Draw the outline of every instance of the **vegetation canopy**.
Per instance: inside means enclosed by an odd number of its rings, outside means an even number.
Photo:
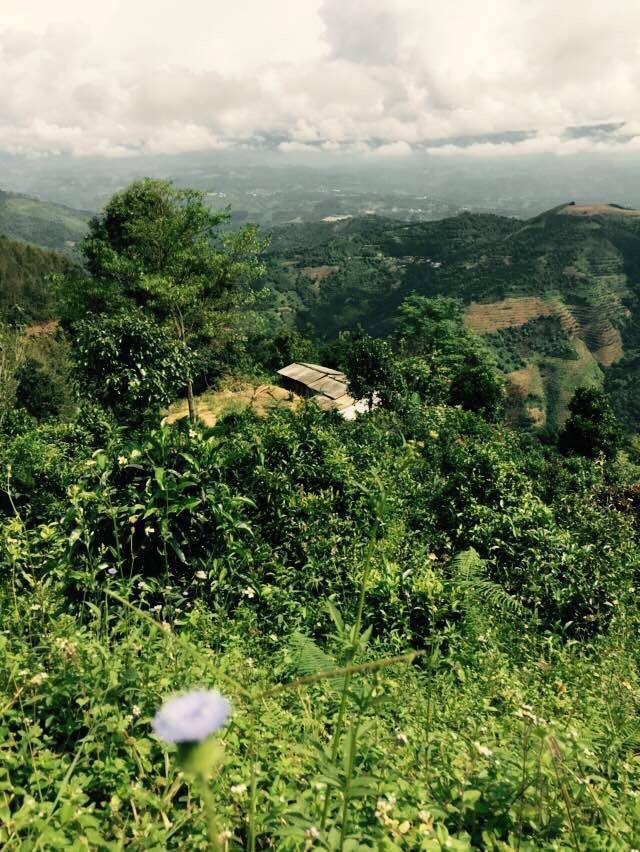
[[[232,231],[227,212],[211,213],[200,193],[145,179],[116,194],[90,223],[81,267],[58,269],[55,318],[37,323],[7,314],[0,325],[0,847],[9,850],[79,849],[340,850],[620,850],[640,847],[640,621],[640,468],[636,437],[617,418],[620,387],[612,398],[585,365],[588,349],[554,299],[527,295],[513,326],[513,301],[469,310],[463,294],[495,298],[505,279],[465,267],[480,232],[486,246],[528,240],[534,227],[553,243],[566,226],[548,218],[518,231],[509,219],[463,216],[444,225],[341,224],[326,243],[326,227],[286,232],[305,262],[307,290],[286,289],[293,273],[280,256],[282,233],[269,248],[253,226]],[[277,386],[277,369],[293,361],[345,371],[351,395],[367,402],[344,419],[330,404],[331,383],[323,372],[324,406]],[[542,429],[514,416],[514,380],[504,376],[505,366],[518,366],[521,394],[532,406],[545,393],[555,414]],[[391,256],[417,286],[384,289]],[[322,332],[302,319],[313,301],[324,313]],[[308,299],[295,317],[279,311],[298,294]]]

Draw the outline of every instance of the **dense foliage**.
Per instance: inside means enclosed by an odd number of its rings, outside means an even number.
[[[13,322],[32,322],[51,318],[53,311],[53,289],[51,283],[52,276],[67,271],[70,264],[62,255],[33,246],[9,239],[0,233],[0,320],[7,320]]]
[[[385,339],[345,333],[329,346],[298,332],[259,329],[225,348],[226,368],[258,370],[254,384],[287,359],[333,356],[357,393],[381,402],[350,422],[305,400],[268,412],[229,409],[212,424],[162,421],[159,409],[193,367],[181,358],[207,359],[207,337],[195,331],[185,347],[128,251],[108,252],[113,232],[95,255],[119,276],[98,300],[104,265],[86,283],[86,319],[69,312],[67,322],[78,405],[49,411],[37,367],[16,377],[7,357],[11,393],[21,386],[28,406],[5,405],[0,422],[0,846],[10,849],[224,849],[437,850],[630,849],[640,845],[640,767],[638,603],[640,475],[601,390],[578,392],[560,442],[507,428],[502,421],[503,385],[488,347],[465,327],[460,301],[416,296],[401,303]],[[165,742],[151,724],[157,710],[171,693],[215,688],[231,701],[231,719],[198,745],[188,744],[190,719],[173,720],[187,730],[187,742]],[[122,203],[120,195],[92,227],[92,240]],[[197,330],[209,307],[195,301],[191,327]],[[136,185],[130,198],[145,200],[145,187]]]
[[[98,403],[125,419],[134,420],[148,412],[154,412],[171,401],[184,386],[188,367],[188,357],[180,346],[160,327],[140,311],[134,308],[126,312],[119,312],[106,317],[90,318],[77,323],[74,329],[73,358],[78,383],[85,397]]]
[[[523,368],[535,357],[539,355],[558,359],[574,360],[578,357],[568,334],[557,316],[548,316],[530,320],[520,326],[511,326],[486,335],[485,339],[495,350],[500,368],[506,373]]]
[[[614,457],[622,442],[623,438],[621,426],[614,413],[610,401],[604,392],[599,388],[578,388],[569,405],[570,416],[561,435],[559,444],[562,451],[568,453],[576,453],[592,458],[597,458],[602,455],[610,458]]]

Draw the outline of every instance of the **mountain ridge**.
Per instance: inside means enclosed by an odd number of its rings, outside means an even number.
[[[61,251],[69,255],[73,255],[76,244],[85,234],[88,221],[92,214],[88,211],[77,210],[66,205],[45,201],[33,196],[21,193],[0,190],[0,232],[13,239],[55,250]]]

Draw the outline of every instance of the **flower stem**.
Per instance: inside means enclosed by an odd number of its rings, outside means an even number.
[[[204,808],[207,821],[207,825],[209,841],[209,845],[213,852],[222,852],[222,848],[219,837],[220,834],[215,813],[215,805],[207,777],[205,773],[200,773],[198,779],[200,784]]]
[[[332,740],[331,753],[331,763],[335,762],[337,755],[342,727],[343,725],[352,673],[349,669],[349,665],[353,661],[358,649],[365,598],[370,570],[377,541],[380,524],[380,519],[378,518],[371,532],[366,550],[356,616],[351,635],[351,644],[347,654],[347,672],[344,677],[340,705]],[[324,798],[321,820],[321,832],[325,829],[330,801],[330,791],[327,785]]]

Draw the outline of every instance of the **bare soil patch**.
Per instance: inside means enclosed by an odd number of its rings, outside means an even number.
[[[324,265],[325,266],[307,267],[302,268],[302,273],[316,283],[319,283],[323,281],[335,272],[339,271],[340,266]]]
[[[561,214],[589,216],[598,215],[617,215],[637,217],[640,216],[640,211],[618,207],[607,203],[594,203],[596,204],[568,205],[559,211]]]
[[[36,337],[47,334],[51,335],[56,333],[60,323],[56,320],[50,320],[50,321],[33,324],[29,326],[25,329],[25,333],[26,337]]]

